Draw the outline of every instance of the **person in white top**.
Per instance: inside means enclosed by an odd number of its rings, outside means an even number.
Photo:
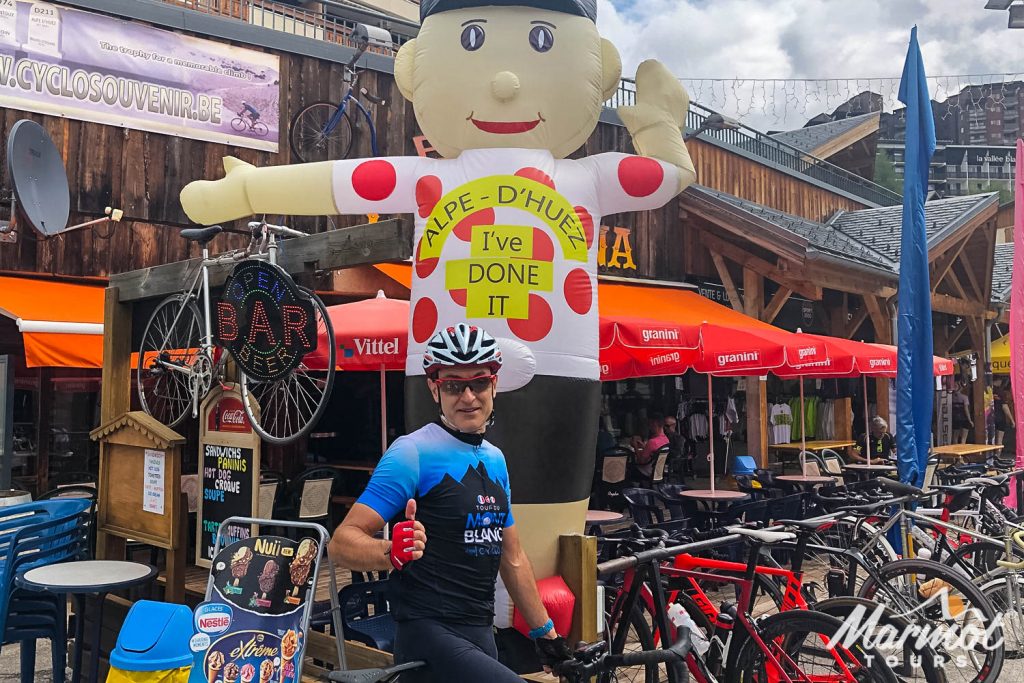
[[[403,45],[394,62],[395,83],[412,103],[419,127],[443,158],[391,157],[260,168],[227,157],[223,180],[191,182],[181,193],[182,204],[190,219],[206,224],[257,214],[412,213],[416,224],[407,374],[420,375],[423,345],[436,331],[461,320],[527,344],[536,357],[536,376],[525,388],[508,393],[502,409],[515,416],[515,429],[499,420],[490,434],[507,455],[510,476],[517,493],[515,513],[539,577],[554,573],[557,535],[582,531],[595,454],[594,424],[600,405],[598,350],[597,253],[601,215],[659,208],[695,180],[695,172],[681,135],[690,99],[678,79],[656,61],[643,62],[637,70],[635,105],[616,110],[632,137],[637,155],[610,153],[568,160],[593,133],[606,101],[620,88],[621,63],[615,47],[597,33],[595,0],[431,0],[421,4],[422,22],[417,38]],[[437,415],[421,380],[407,384],[407,423],[416,428]]]

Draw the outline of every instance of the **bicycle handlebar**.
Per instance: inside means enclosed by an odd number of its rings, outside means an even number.
[[[998,567],[1010,570],[1017,571],[1024,569],[1024,561],[1015,562],[999,559],[996,563]],[[1012,540],[1019,548],[1024,549],[1024,530],[1020,530],[1012,533]]]
[[[554,674],[573,683],[580,681],[588,681],[605,672],[611,672],[620,667],[643,666],[665,664],[683,664],[692,649],[692,644],[689,629],[679,629],[679,639],[670,647],[616,655],[606,654],[607,644],[602,641],[578,646],[573,659],[554,665],[552,669]]]
[[[266,229],[270,232],[279,235],[291,237],[305,237],[309,234],[285,226],[270,224],[263,221],[253,221],[248,223],[248,227],[252,231],[259,229]]]

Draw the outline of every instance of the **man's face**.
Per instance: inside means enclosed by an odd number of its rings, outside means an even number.
[[[667,419],[664,424],[664,430],[666,434],[670,433],[674,433],[676,430],[676,421],[673,419]]]
[[[428,378],[428,384],[434,399],[440,406],[443,414],[450,424],[460,431],[466,433],[479,433],[484,431],[493,410],[493,404],[496,385],[496,378],[486,366],[471,366],[462,368],[446,368],[441,370],[436,381]],[[466,381],[474,378],[480,378],[475,381]]]
[[[431,145],[447,158],[469,149],[502,148],[548,149],[560,159],[580,147],[595,128],[607,94],[617,86],[620,73],[619,57],[609,42],[602,41],[593,22],[583,17],[531,8],[491,6],[449,11],[431,15],[423,24],[416,40],[403,47],[396,64],[396,78],[403,94],[413,102],[418,123]]]
[[[884,429],[879,425],[873,424],[871,427],[871,432],[872,436],[876,438],[880,438],[884,433]]]

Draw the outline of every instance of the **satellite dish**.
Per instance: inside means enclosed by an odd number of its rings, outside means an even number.
[[[66,173],[61,156],[44,128],[32,120],[21,120],[14,124],[8,139],[7,152],[8,172],[20,215],[32,228],[45,237],[56,235],[67,227],[70,207],[69,188]]]
[[[7,159],[8,173],[13,190],[12,223],[0,230],[7,235],[8,241],[12,236],[14,222],[19,219],[23,220],[45,239],[63,232],[98,224],[111,220],[119,222],[123,215],[121,210],[105,208],[105,217],[67,228],[70,209],[70,195],[67,177],[61,156],[45,129],[34,121],[23,119],[15,123],[9,135],[7,145]]]

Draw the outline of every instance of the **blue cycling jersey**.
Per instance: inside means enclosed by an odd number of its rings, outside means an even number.
[[[432,423],[395,441],[382,458],[358,502],[373,508],[384,520],[403,521],[407,500],[416,499],[417,519],[423,523],[428,538],[424,556],[392,576],[392,611],[397,621],[430,618],[470,625],[490,625],[493,619],[495,581],[500,563],[503,530],[514,523],[510,507],[511,496],[505,458],[500,450],[482,438],[454,433],[437,423]]]

